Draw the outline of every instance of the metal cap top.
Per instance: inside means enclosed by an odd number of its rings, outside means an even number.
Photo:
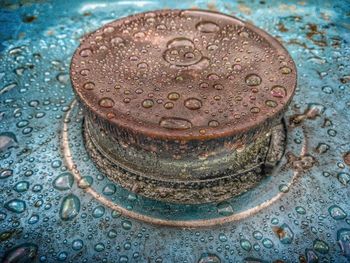
[[[106,25],[85,37],[73,57],[71,67],[71,78],[74,89],[85,108],[115,126],[153,137],[172,139],[207,139],[235,135],[262,126],[267,127],[286,110],[295,90],[296,84],[296,67],[288,52],[272,37],[262,30],[233,17],[213,12],[194,10],[162,10],[122,18]]]

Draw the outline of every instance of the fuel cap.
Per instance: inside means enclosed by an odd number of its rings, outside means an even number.
[[[293,96],[296,86],[296,67],[291,57],[279,42],[262,30],[231,16],[207,11],[193,10],[161,10],[126,17],[110,23],[85,37],[73,57],[71,65],[72,86],[85,112],[84,133],[86,147],[96,165],[113,181],[133,192],[155,199],[178,203],[203,203],[222,200],[241,194],[255,186],[264,178],[283,155],[285,140],[285,130],[282,123],[283,116]]]

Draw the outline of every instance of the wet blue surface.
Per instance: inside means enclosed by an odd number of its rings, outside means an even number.
[[[313,1],[293,3],[279,1],[241,2],[223,1],[208,2],[204,1],[123,1],[107,2],[60,1],[56,3],[41,1],[2,2],[0,17],[0,243],[0,258],[15,261],[16,257],[33,258],[33,262],[218,262],[271,261],[298,262],[347,262],[350,258],[350,206],[349,202],[350,166],[350,86],[349,50],[350,4],[346,1]],[[94,167],[85,151],[81,134],[82,117],[77,106],[71,104],[74,99],[68,74],[70,59],[82,36],[108,22],[123,16],[144,11],[165,8],[187,8],[192,7],[216,10],[247,20],[278,38],[291,54],[298,68],[298,89],[287,115],[288,131],[288,148],[275,177],[265,182],[257,189],[237,199],[223,203],[198,206],[178,206],[156,202],[134,195],[112,184]],[[269,202],[262,209],[226,224],[199,228],[185,228],[160,226],[133,219],[106,204],[106,200],[136,214],[146,215],[150,218],[186,222],[240,215],[249,209],[257,209],[265,202]],[[66,134],[69,141],[73,166],[67,165],[67,153],[62,146]],[[94,196],[85,189],[92,189],[105,199]],[[85,179],[77,180],[77,173]],[[276,201],[269,203],[277,195]]]

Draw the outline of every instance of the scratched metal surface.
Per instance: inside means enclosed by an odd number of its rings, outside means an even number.
[[[25,1],[13,2],[5,0],[1,2],[0,19],[0,242],[0,257],[5,262],[15,262],[19,259],[36,262],[287,262],[348,262],[350,258],[350,193],[349,189],[350,179],[350,86],[349,50],[350,6],[349,1],[304,1],[296,3],[285,1],[217,1],[209,3],[205,1],[88,1],[60,1],[56,3],[43,1]],[[272,176],[251,192],[223,203],[188,206],[175,205],[152,201],[130,193],[111,183],[94,167],[85,151],[81,134],[82,115],[74,99],[69,79],[69,63],[80,37],[108,22],[123,16],[144,11],[165,8],[187,8],[192,7],[216,10],[247,20],[278,38],[289,51],[296,63],[299,75],[297,92],[286,117],[288,133],[288,147],[280,165]]]

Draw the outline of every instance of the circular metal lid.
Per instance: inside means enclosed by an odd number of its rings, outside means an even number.
[[[85,37],[72,59],[71,74],[73,87],[83,105],[94,114],[116,126],[153,137],[173,139],[202,139],[215,138],[239,134],[260,126],[268,127],[274,118],[280,117],[290,102],[296,86],[296,68],[287,51],[272,37],[263,31],[234,17],[212,12],[192,10],[164,10],[140,14],[114,21]]]

